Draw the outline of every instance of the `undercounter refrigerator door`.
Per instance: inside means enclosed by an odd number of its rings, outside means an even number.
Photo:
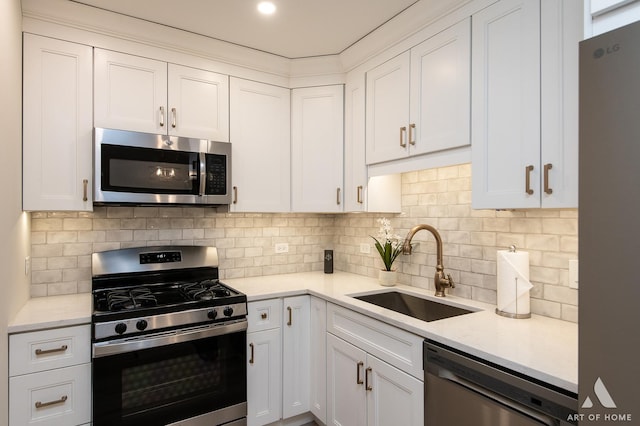
[[[617,423],[636,424],[640,419],[640,363],[637,358],[640,347],[640,289],[638,261],[640,250],[640,226],[638,222],[640,207],[640,21],[580,43],[580,71],[579,224],[579,398],[581,425],[593,425]]]

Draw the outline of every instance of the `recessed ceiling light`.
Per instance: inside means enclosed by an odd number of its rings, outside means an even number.
[[[276,7],[275,4],[269,1],[263,1],[258,4],[257,8],[259,12],[266,15],[270,15],[274,13],[276,11]]]

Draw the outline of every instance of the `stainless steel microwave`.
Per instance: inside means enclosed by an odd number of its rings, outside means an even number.
[[[135,204],[139,205],[160,204],[183,204],[216,205],[229,204],[231,200],[231,144],[213,141],[110,129],[94,128],[94,204]]]

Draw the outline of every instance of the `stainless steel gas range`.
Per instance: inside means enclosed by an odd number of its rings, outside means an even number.
[[[94,308],[92,317],[93,393],[93,425],[223,425],[232,426],[246,425],[246,345],[247,313],[246,296],[220,282],[217,251],[214,247],[184,246],[164,246],[124,249],[95,253],[92,257],[92,287]]]

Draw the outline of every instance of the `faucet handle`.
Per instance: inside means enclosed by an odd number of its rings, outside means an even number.
[[[447,274],[447,278],[448,284],[450,288],[455,288],[455,284],[450,274]]]

